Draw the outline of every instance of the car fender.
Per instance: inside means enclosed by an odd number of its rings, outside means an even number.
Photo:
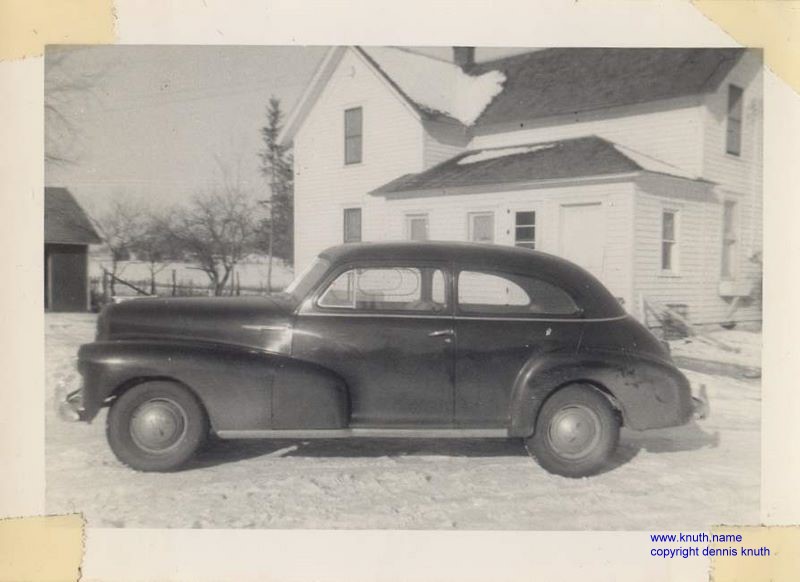
[[[289,356],[234,346],[185,341],[150,340],[101,341],[83,345],[78,353],[78,367],[83,379],[83,418],[90,421],[102,406],[126,389],[148,379],[166,379],[178,382],[189,388],[206,408],[213,430],[253,430],[279,428],[345,428],[349,420],[349,401],[345,384],[336,374],[315,364],[293,359]]]
[[[692,412],[691,392],[689,382],[677,368],[669,362],[633,355],[627,352],[594,350],[580,353],[549,353],[532,358],[521,369],[512,388],[509,416],[509,436],[527,437],[534,433],[536,419],[543,403],[555,390],[567,384],[582,383],[593,385],[608,396],[621,413],[624,425],[636,430],[640,430],[682,425],[690,420]]]

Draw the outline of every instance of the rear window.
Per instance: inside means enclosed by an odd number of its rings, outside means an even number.
[[[552,283],[530,276],[506,273],[473,271],[465,270],[458,274],[458,305],[460,311],[466,313],[508,315],[576,315],[580,311],[576,303],[568,293]]]

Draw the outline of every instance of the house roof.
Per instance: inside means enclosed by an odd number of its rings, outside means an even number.
[[[656,101],[705,93],[715,90],[747,49],[739,48],[555,48],[536,50],[500,59],[475,64],[466,71],[452,63],[397,47],[350,47],[376,71],[396,95],[421,119],[447,122],[475,128]],[[326,56],[300,100],[290,115],[279,139],[283,144],[290,141],[313,106],[347,49],[335,46]]]
[[[681,169],[646,155],[595,136],[590,136],[559,141],[467,151],[420,173],[404,175],[372,191],[372,194],[390,197],[417,192],[438,191],[473,186],[524,183],[552,180],[597,177],[646,172],[699,181],[697,177],[687,173]]]
[[[744,48],[549,48],[477,64],[468,71],[475,76],[493,70],[501,71],[506,78],[503,90],[486,108],[475,123],[480,126],[518,121],[648,102],[704,93],[715,90],[744,53]]]
[[[70,192],[66,188],[54,187],[46,187],[45,192],[44,225],[44,238],[46,243],[81,244],[98,244],[102,242],[87,216]]]

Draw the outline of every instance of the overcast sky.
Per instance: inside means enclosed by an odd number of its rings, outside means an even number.
[[[146,199],[158,205],[182,201],[215,181],[215,157],[230,167],[238,166],[242,181],[255,193],[267,190],[258,170],[257,154],[262,145],[259,129],[264,124],[267,101],[272,94],[279,98],[287,114],[293,107],[328,48],[324,47],[194,46],[135,46],[114,45],[65,49],[70,53],[55,67],[52,50],[46,59],[45,92],[74,79],[88,80],[92,92],[78,91],[59,108],[77,135],[77,143],[67,149],[75,163],[46,166],[46,185],[68,187],[91,213],[99,211],[111,196],[124,196]],[[416,49],[441,58],[450,58],[450,47]],[[478,52],[481,59],[499,56],[512,51],[508,49],[483,49]],[[49,122],[44,130],[53,134],[64,128]]]

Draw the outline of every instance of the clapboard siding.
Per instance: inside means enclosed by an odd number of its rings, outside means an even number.
[[[640,296],[666,304],[682,304],[687,306],[691,321],[698,324],[726,322],[731,301],[719,295],[722,240],[722,215],[721,204],[713,186],[706,187],[686,181],[657,181],[644,179],[638,182],[635,200],[635,248],[633,284],[635,289],[636,313],[640,315],[638,307]],[[677,245],[678,269],[673,273],[664,273],[661,269],[661,248],[662,214],[665,209],[678,212]],[[738,309],[735,319],[739,321],[760,320],[760,312],[755,304]]]
[[[465,151],[468,145],[469,137],[465,128],[450,123],[434,122],[424,122],[424,168],[429,168],[447,160]]]
[[[559,232],[561,205],[599,202],[603,205],[605,224],[599,226],[605,229],[602,273],[596,273],[616,296],[624,299],[626,306],[632,301],[632,283],[633,185],[628,181],[548,188],[440,196],[427,198],[392,200],[387,202],[385,240],[402,240],[407,238],[406,216],[410,214],[427,214],[429,221],[429,236],[431,240],[468,241],[468,214],[474,212],[492,211],[495,217],[495,244],[513,245],[513,210],[534,209],[537,213],[537,250],[560,255]]]
[[[705,98],[704,176],[718,184],[720,200],[729,199],[737,201],[740,245],[737,263],[738,279],[756,282],[761,278],[760,264],[752,258],[762,250],[763,226],[762,160],[763,85],[761,56],[758,52],[748,51],[715,92]],[[736,85],[743,89],[743,112],[741,154],[737,156],[726,153],[728,87],[732,84]]]
[[[470,143],[470,148],[497,147],[596,135],[659,159],[695,174],[701,172],[703,153],[703,108],[697,98],[685,98],[628,107],[620,107],[597,112],[556,117],[517,124],[516,128],[498,126],[495,133],[476,135]]]
[[[343,242],[342,210],[348,207],[361,207],[363,215],[363,240],[379,239],[382,228],[382,200],[369,196],[369,191],[403,174],[420,171],[423,166],[423,128],[414,111],[401,99],[396,96],[383,79],[352,50],[347,50],[316,103],[305,119],[294,139],[295,172],[295,259],[297,267],[301,269],[322,249]],[[363,107],[363,163],[351,165],[344,165],[344,110],[354,107]]]

